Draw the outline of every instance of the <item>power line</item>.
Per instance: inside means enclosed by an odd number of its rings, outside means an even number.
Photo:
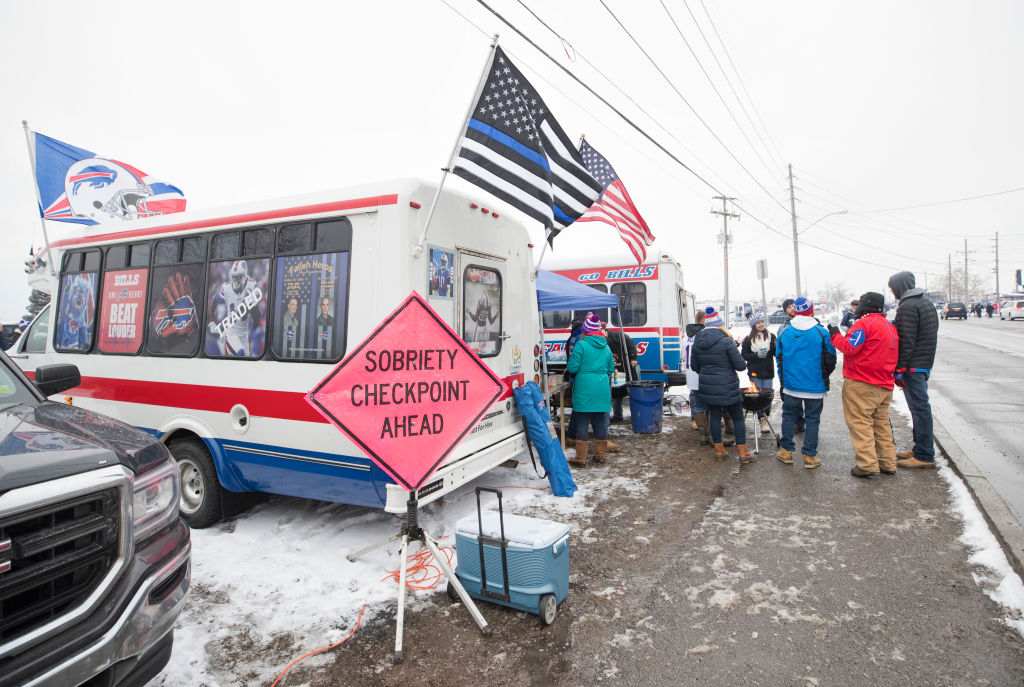
[[[881,213],[923,208],[958,203],[1024,191],[1024,187],[1020,187],[1002,191],[951,200],[941,201],[925,204],[910,206],[891,208],[872,210],[859,211],[859,214]]]
[[[678,35],[691,54],[725,109],[748,144],[755,155],[765,168],[769,175],[773,173],[771,169],[752,142],[734,114],[710,76],[694,50],[679,27],[676,21],[665,5],[663,0],[659,0],[663,9],[675,28]]]

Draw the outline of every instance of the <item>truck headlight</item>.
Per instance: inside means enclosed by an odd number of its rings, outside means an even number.
[[[163,465],[147,472],[135,481],[133,489],[133,509],[134,537],[137,542],[153,531],[169,524],[177,517],[180,495],[180,471],[173,460],[167,460]]]

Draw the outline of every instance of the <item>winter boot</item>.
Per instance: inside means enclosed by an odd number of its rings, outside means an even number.
[[[745,444],[737,444],[738,455],[741,464],[747,464],[756,461],[757,459],[754,455],[750,453]]]
[[[694,418],[692,419],[691,420],[691,428],[694,430],[698,430],[698,424],[695,418]]]
[[[606,446],[607,452],[617,452],[621,450],[621,445],[618,444],[609,439],[606,442]]]
[[[761,434],[766,434],[770,432],[770,429],[767,418],[763,416],[759,418],[760,428]]]
[[[604,464],[606,461],[606,452],[611,442],[607,440],[601,440],[599,439],[594,441],[595,447],[594,462],[598,464]]]
[[[815,456],[810,456],[803,453],[804,467],[807,469],[813,469],[818,467],[821,465],[821,461]]]
[[[914,457],[913,449],[905,451],[899,452],[897,454],[897,459],[902,460],[908,459]]]
[[[695,420],[699,433],[700,446],[708,446],[711,442],[708,425],[708,417],[706,413],[697,413]]]
[[[576,443],[575,439],[570,437],[566,437],[568,438],[565,438],[565,447],[567,448],[571,448],[575,447]]]
[[[726,446],[731,446],[735,445],[735,432],[733,422],[731,417],[726,414],[723,418],[724,425],[723,440],[723,444]]]
[[[714,455],[716,460],[720,462],[725,460],[726,454],[723,443],[714,443]]]
[[[576,440],[575,445],[576,455],[573,459],[568,461],[569,464],[576,467],[585,467],[587,460],[587,455],[590,441]]]
[[[777,456],[778,460],[786,464],[793,464],[792,451],[780,447],[777,452]]]

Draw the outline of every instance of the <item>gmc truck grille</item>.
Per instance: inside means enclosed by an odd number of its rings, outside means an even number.
[[[104,490],[0,518],[0,644],[8,642],[67,613],[83,602],[97,587],[118,560],[121,517],[118,488]]]

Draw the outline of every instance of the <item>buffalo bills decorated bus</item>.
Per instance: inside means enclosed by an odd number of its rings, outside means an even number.
[[[671,385],[685,384],[685,378],[680,369],[680,342],[685,333],[685,324],[692,323],[696,305],[693,294],[685,290],[681,266],[667,253],[652,248],[643,264],[623,264],[622,258],[552,259],[545,262],[544,268],[602,292],[617,295],[619,300],[618,313],[607,309],[598,311],[601,320],[613,327],[621,327],[636,343],[642,379],[663,381]],[[556,311],[543,313],[545,349],[549,366],[556,370],[564,366],[566,359],[564,347],[573,319],[585,316],[585,312]]]
[[[181,213],[92,228],[69,227],[76,234],[58,239],[30,274],[30,282],[53,293],[52,304],[35,319],[10,356],[29,374],[42,363],[71,362],[81,369],[82,384],[63,395],[68,402],[108,414],[150,432],[166,444],[181,468],[183,487],[181,514],[195,527],[219,521],[224,492],[260,491],[406,511],[406,493],[306,402],[304,396],[412,291],[418,292],[510,388],[539,377],[539,324],[528,234],[522,226],[455,192],[442,192],[428,236],[420,237],[436,187],[417,180],[403,180],[216,211]],[[420,504],[430,502],[494,467],[525,455],[526,444],[510,391],[494,404],[419,493]],[[58,268],[54,278],[44,260]]]

